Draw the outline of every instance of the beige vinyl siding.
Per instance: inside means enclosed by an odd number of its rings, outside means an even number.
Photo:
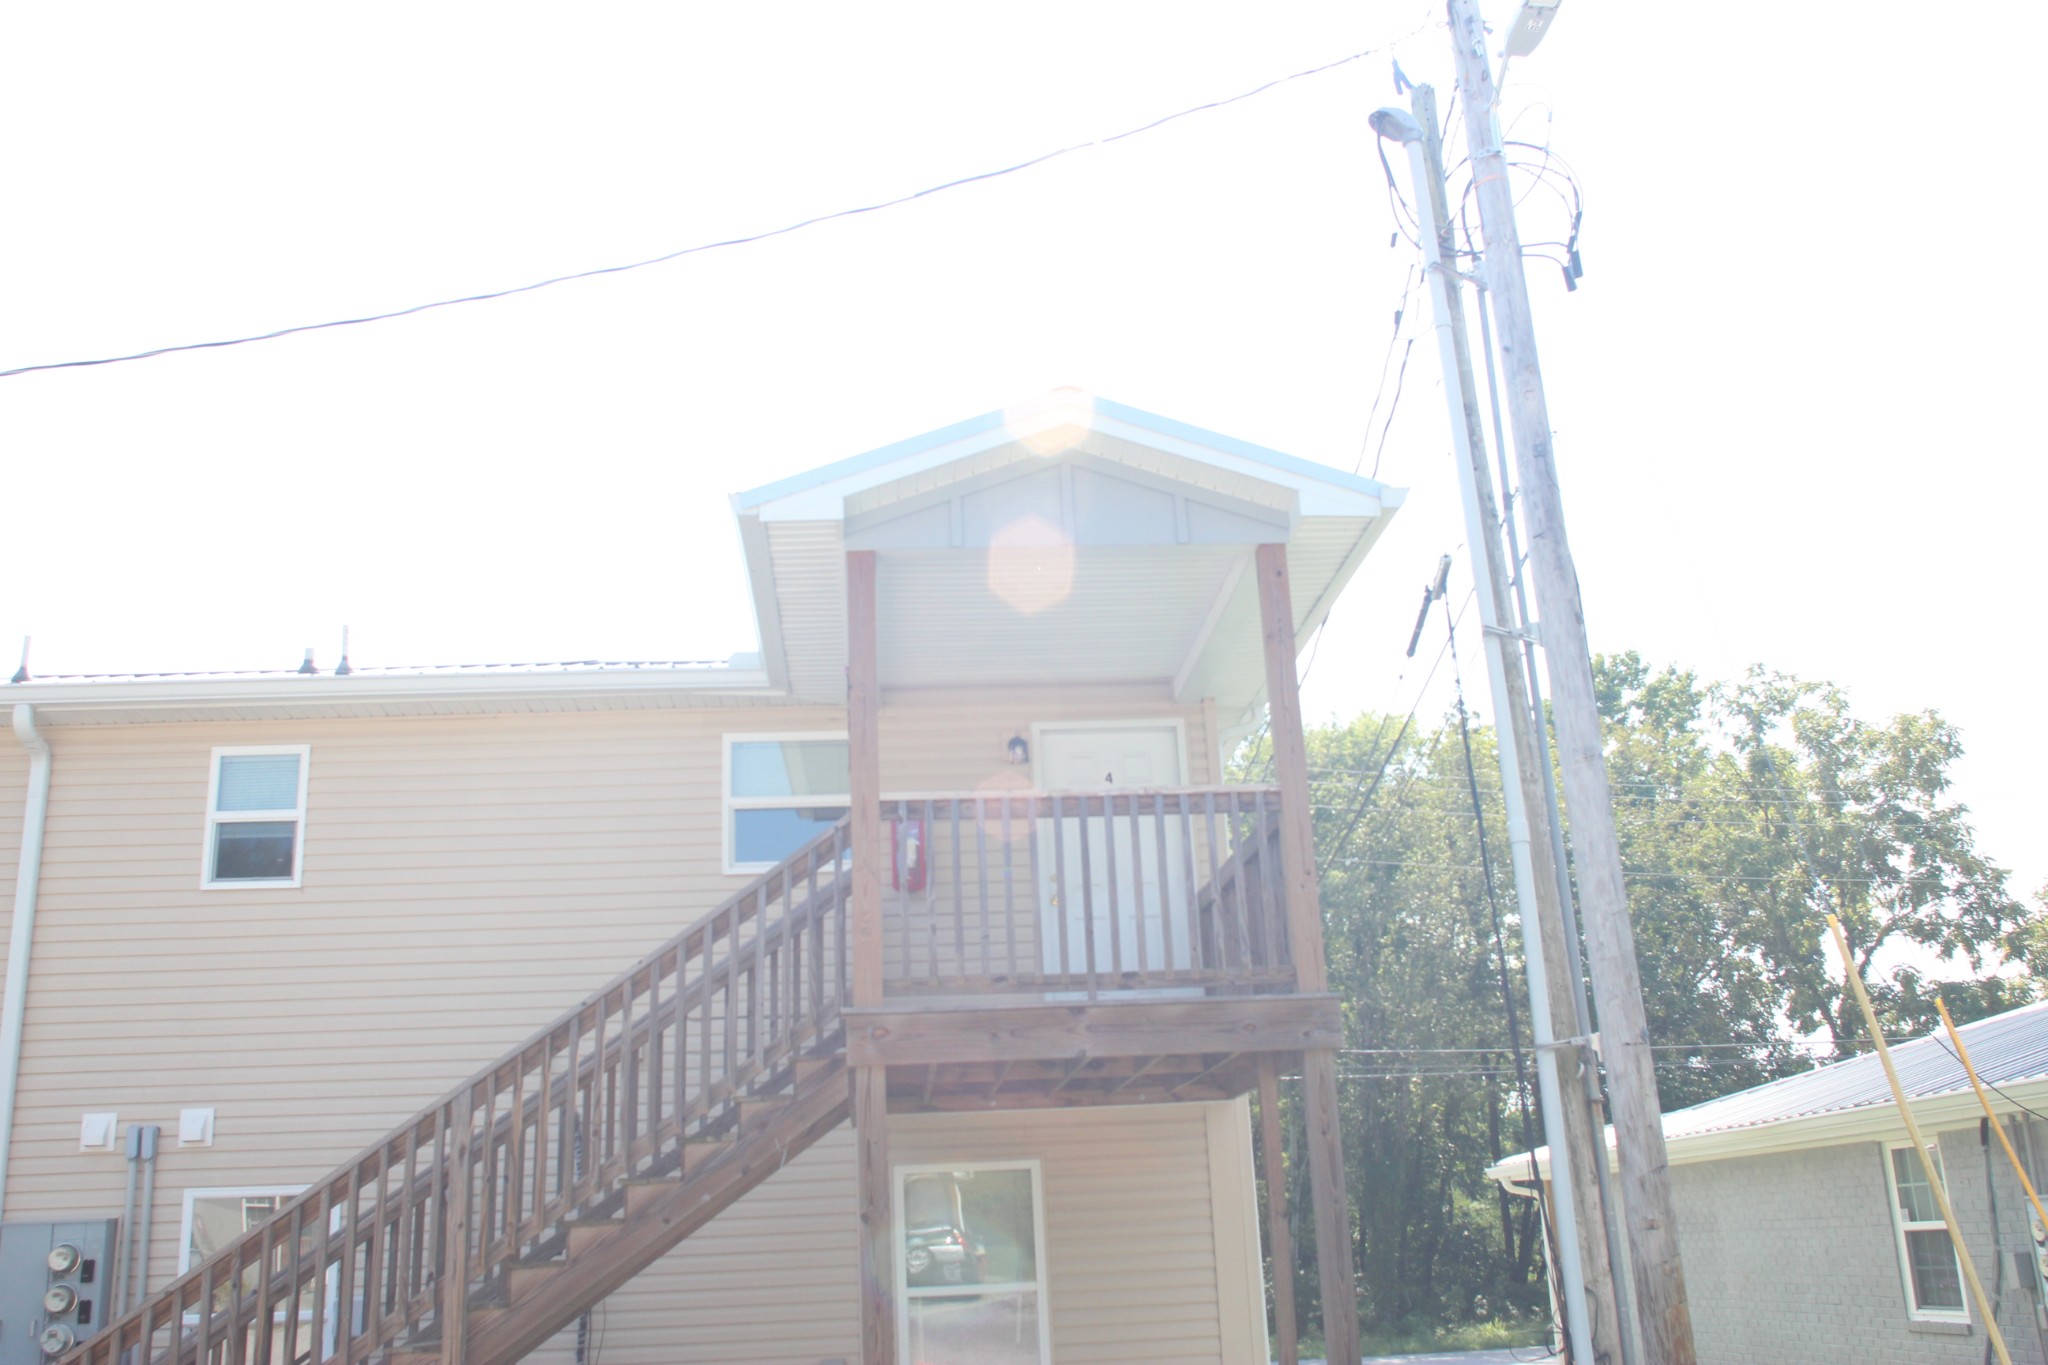
[[[890,1124],[889,1158],[899,1164],[1039,1159],[1044,1170],[1047,1301],[1052,1315],[1052,1357],[1059,1362],[1242,1362],[1251,1356],[1226,1353],[1217,1306],[1216,1226],[1210,1202],[1208,1104],[1159,1104],[1113,1108],[903,1116]]]
[[[898,1165],[1038,1159],[1042,1168],[1052,1359],[1060,1365],[1242,1365],[1265,1357],[1256,1241],[1247,1268],[1241,1231],[1255,1223],[1247,1153],[1224,1135],[1247,1122],[1242,1102],[894,1116],[890,1158]],[[859,1356],[854,1135],[842,1126],[701,1232],[612,1296],[593,1318],[604,1365],[785,1365]],[[572,1333],[550,1342],[545,1365],[563,1365],[574,1351]],[[1219,1265],[1227,1267],[1244,1283],[1219,1284]]]
[[[189,1187],[301,1184],[338,1165],[746,883],[721,871],[722,737],[729,733],[844,729],[842,709],[784,708],[47,728],[56,756],[7,1208],[15,1219],[118,1211],[125,1165],[118,1155],[77,1152],[79,1115],[94,1110],[164,1127],[151,1262],[157,1283],[175,1266],[182,1192]],[[1207,780],[1213,743],[1197,709],[1107,689],[963,699],[899,698],[883,711],[883,782],[890,790],[970,789],[1007,767],[1003,747],[1037,720],[1183,715],[1196,780]],[[215,745],[310,744],[303,886],[201,889],[209,765]],[[9,755],[15,779],[0,786],[0,851],[18,840],[25,762]],[[182,1107],[217,1109],[215,1146],[182,1150],[173,1139]]]

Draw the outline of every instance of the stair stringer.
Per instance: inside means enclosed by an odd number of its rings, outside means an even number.
[[[472,1306],[463,1357],[467,1365],[513,1365],[700,1229],[850,1117],[850,1082],[842,1055],[800,1085],[788,1101],[734,1139],[731,1149],[698,1167],[687,1167],[661,1196],[642,1200],[626,1214],[619,1229],[601,1240],[571,1251],[543,1284],[508,1306]]]

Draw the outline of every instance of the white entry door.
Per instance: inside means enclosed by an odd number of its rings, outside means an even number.
[[[1167,927],[1164,916],[1185,904],[1187,878],[1178,818],[1165,822],[1166,867],[1160,867],[1160,822],[1142,802],[1135,838],[1127,804],[1120,803],[1114,822],[1092,815],[1084,822],[1070,811],[1041,828],[1041,949],[1045,969],[1052,974],[1062,970],[1060,921],[1066,925],[1066,971],[1076,974],[1086,971],[1091,922],[1096,970],[1106,975],[1120,962],[1124,971],[1185,969],[1191,961],[1186,931]],[[1181,731],[1171,722],[1108,725],[1045,726],[1038,731],[1036,774],[1040,790],[1065,794],[1176,788],[1184,785]],[[1057,881],[1064,861],[1065,895]],[[1085,842],[1087,871],[1084,890],[1082,854]]]

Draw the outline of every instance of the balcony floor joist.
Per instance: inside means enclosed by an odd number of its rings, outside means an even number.
[[[1003,1063],[1012,1063],[1021,1082],[1029,1063],[1093,1063],[1111,1059],[1208,1058],[1196,1072],[1230,1056],[1343,1047],[1343,1026],[1338,999],[1330,994],[1209,998],[1147,998],[1093,1001],[1026,1001],[997,1005],[922,1003],[846,1010],[847,1055],[851,1065],[902,1068],[981,1066],[986,1086]]]

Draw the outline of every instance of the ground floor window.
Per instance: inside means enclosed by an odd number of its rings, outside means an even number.
[[[918,1365],[1044,1365],[1049,1360],[1041,1176],[1037,1161],[965,1165],[898,1166],[895,1185],[896,1266],[901,1360]]]
[[[244,1187],[217,1189],[190,1189],[185,1192],[179,1270],[181,1274],[269,1220],[281,1208],[301,1191],[301,1187]]]
[[[1957,1320],[1966,1319],[1962,1280],[1956,1251],[1927,1178],[1927,1170],[1910,1142],[1889,1147],[1887,1175],[1892,1198],[1891,1205],[1909,1310],[1915,1318]],[[1937,1175],[1943,1172],[1938,1148],[1930,1144],[1927,1155]]]

